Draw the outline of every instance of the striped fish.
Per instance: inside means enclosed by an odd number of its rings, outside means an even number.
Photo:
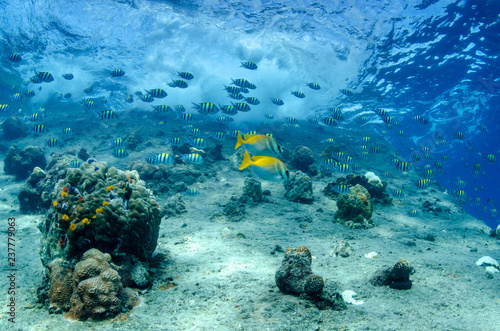
[[[182,80],[172,80],[169,84],[168,82],[168,86],[173,87],[178,87],[183,89],[188,87],[188,83]]]
[[[305,94],[303,92],[299,91],[291,91],[291,94],[297,97],[298,98],[305,98]]]
[[[271,98],[272,103],[279,106],[283,106],[284,104],[283,100],[278,98]]]
[[[178,76],[184,79],[190,80],[194,78],[194,77],[191,73],[187,72],[177,72]]]
[[[121,77],[125,75],[125,72],[123,70],[119,69],[114,69],[116,70],[112,70],[110,73],[112,77]]]
[[[205,102],[203,103],[197,104],[193,103],[194,107],[198,110],[199,113],[206,114],[217,114],[215,113],[219,112],[219,108],[214,104],[210,102]]]
[[[181,159],[182,159],[186,162],[192,164],[200,164],[204,161],[202,156],[196,153],[193,153],[185,155],[181,154]]]
[[[167,92],[160,88],[155,88],[157,89],[147,90],[145,91],[152,96],[154,98],[163,98],[167,96]]]
[[[172,112],[173,110],[170,106],[166,105],[158,105],[156,106],[152,106],[154,110],[160,113],[165,113]]]
[[[103,120],[112,119],[118,116],[116,114],[113,110],[105,110],[98,113],[98,118],[99,118]]]
[[[258,67],[256,63],[252,62],[241,62],[241,66],[239,67],[241,67],[252,70],[256,70]]]
[[[112,154],[114,157],[119,158],[125,158],[129,156],[129,153],[124,149],[115,149]]]
[[[311,83],[307,83],[306,85],[312,89],[315,90],[320,90],[321,88],[319,84],[313,82]]]
[[[235,107],[238,111],[243,112],[247,112],[251,110],[250,106],[246,103],[243,102],[239,103],[232,103],[233,107]]]
[[[54,78],[51,73],[47,72],[35,72],[35,74],[39,77],[42,82],[50,82],[54,81]]]
[[[11,53],[10,55],[9,53],[8,59],[9,61],[14,62],[16,63],[21,61],[22,59],[20,55],[21,54],[15,53]]]

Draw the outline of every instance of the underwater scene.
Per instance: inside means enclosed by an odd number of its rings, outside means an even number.
[[[70,0],[0,1],[0,222],[0,330],[500,330],[500,229],[496,203],[500,197],[499,139],[500,71],[500,2],[493,0],[382,0],[250,1]]]

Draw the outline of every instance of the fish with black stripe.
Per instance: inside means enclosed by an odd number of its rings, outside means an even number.
[[[198,103],[200,104],[193,103],[193,104],[196,110],[197,109],[199,113],[206,114],[215,114],[219,112],[219,108],[214,104],[210,102],[209,102]]]
[[[21,61],[22,59],[21,55],[17,53],[11,53],[10,55],[9,53],[8,60],[15,63],[16,63]]]
[[[50,82],[54,81],[54,78],[51,73],[47,72],[36,72],[35,70],[35,73],[39,78],[42,82]]]

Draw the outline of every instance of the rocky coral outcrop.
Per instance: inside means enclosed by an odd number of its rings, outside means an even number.
[[[47,164],[44,153],[39,147],[29,146],[21,150],[15,145],[12,145],[9,149],[6,154],[4,161],[4,169],[5,173],[16,176],[16,180],[23,180],[27,178],[35,167],[45,168]]]
[[[28,129],[23,123],[20,118],[15,116],[7,118],[1,123],[0,128],[3,133],[2,137],[6,140],[11,140],[18,139],[24,137],[28,135]]]
[[[284,181],[285,193],[285,198],[290,201],[302,203],[306,204],[310,204],[314,201],[313,192],[312,179],[308,176],[300,171],[296,172],[290,173],[290,178]]]
[[[285,251],[285,255],[280,268],[277,271],[275,275],[275,282],[281,292],[299,296],[304,299],[310,300],[320,309],[344,310],[346,307],[341,295],[337,292],[329,289],[325,291],[325,283],[323,277],[313,274],[311,267],[312,257],[310,250],[303,246],[296,248],[289,248]]]
[[[349,193],[339,195],[337,202],[338,211],[335,214],[336,221],[344,223],[347,226],[351,228],[369,228],[375,226],[371,218],[373,210],[373,205],[367,189],[360,185],[356,185],[351,187]]]
[[[308,148],[304,146],[297,146],[293,154],[292,159],[292,164],[296,169],[306,173],[310,171],[310,167],[314,162],[314,156],[311,150]]]
[[[411,289],[412,285],[412,281],[410,279],[410,275],[414,273],[415,271],[413,267],[411,267],[408,261],[403,259],[398,261],[394,266],[377,271],[375,275],[371,278],[370,282],[376,286],[388,286],[391,288],[401,290],[407,290]]]

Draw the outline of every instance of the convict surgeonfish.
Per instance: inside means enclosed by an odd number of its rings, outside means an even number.
[[[266,156],[276,156],[282,153],[283,149],[277,142],[275,139],[266,135],[250,134],[245,134],[243,139],[238,131],[237,142],[235,146],[235,150],[243,145],[247,151],[253,155]]]
[[[271,181],[280,181],[284,179],[289,179],[290,175],[288,170],[282,161],[276,158],[267,156],[253,156],[253,159],[251,158],[249,153],[245,150],[243,160],[238,170],[242,170],[248,167],[255,175],[264,180]]]

